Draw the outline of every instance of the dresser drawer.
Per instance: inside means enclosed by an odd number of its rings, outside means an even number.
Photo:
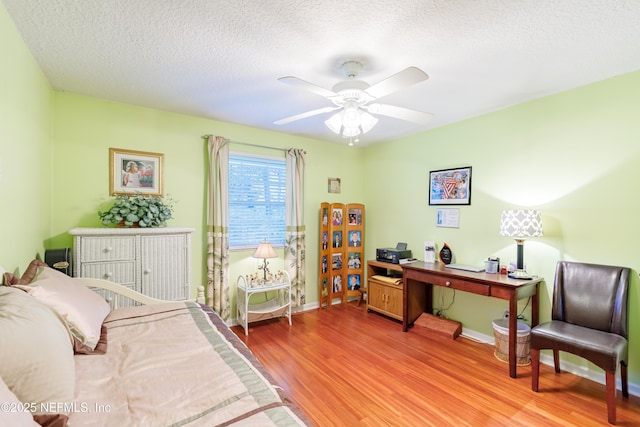
[[[115,237],[83,237],[81,241],[81,258],[82,262],[101,262],[110,261],[131,260],[135,260],[135,236]]]
[[[131,262],[96,263],[83,263],[81,270],[82,277],[87,277],[103,279],[125,285],[135,283],[135,264],[132,260]]]

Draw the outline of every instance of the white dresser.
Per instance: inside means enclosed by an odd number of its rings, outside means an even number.
[[[194,229],[182,227],[158,228],[76,228],[68,231],[74,238],[73,260],[74,264],[74,276],[100,278],[115,282],[152,297],[167,300],[183,300],[191,298],[191,235]],[[128,305],[123,300],[119,305]]]

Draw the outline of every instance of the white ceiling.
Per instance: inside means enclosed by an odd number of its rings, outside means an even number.
[[[359,78],[373,84],[412,65],[426,71],[431,78],[380,100],[385,103],[433,113],[435,117],[425,126],[385,117],[357,144],[364,145],[401,137],[628,72],[640,69],[640,0],[284,0],[1,0],[53,88],[122,102],[342,143],[343,139],[330,132],[323,123],[329,113],[278,126],[273,121],[296,114],[332,105],[326,98],[276,81],[281,76],[295,76],[328,89],[343,78],[339,64],[355,59],[365,63]]]

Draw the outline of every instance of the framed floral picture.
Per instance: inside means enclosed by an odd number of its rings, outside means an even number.
[[[110,182],[109,191],[110,195],[121,194],[135,193],[154,196],[159,196],[163,195],[163,183],[164,179],[163,172],[163,154],[129,150],[113,148],[109,148],[110,163]]]

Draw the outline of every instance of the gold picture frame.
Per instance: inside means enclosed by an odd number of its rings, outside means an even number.
[[[109,151],[109,176],[110,182],[109,191],[110,195],[129,194],[133,193],[154,196],[162,196],[164,180],[163,167],[164,154],[138,151],[114,148],[110,148]]]

